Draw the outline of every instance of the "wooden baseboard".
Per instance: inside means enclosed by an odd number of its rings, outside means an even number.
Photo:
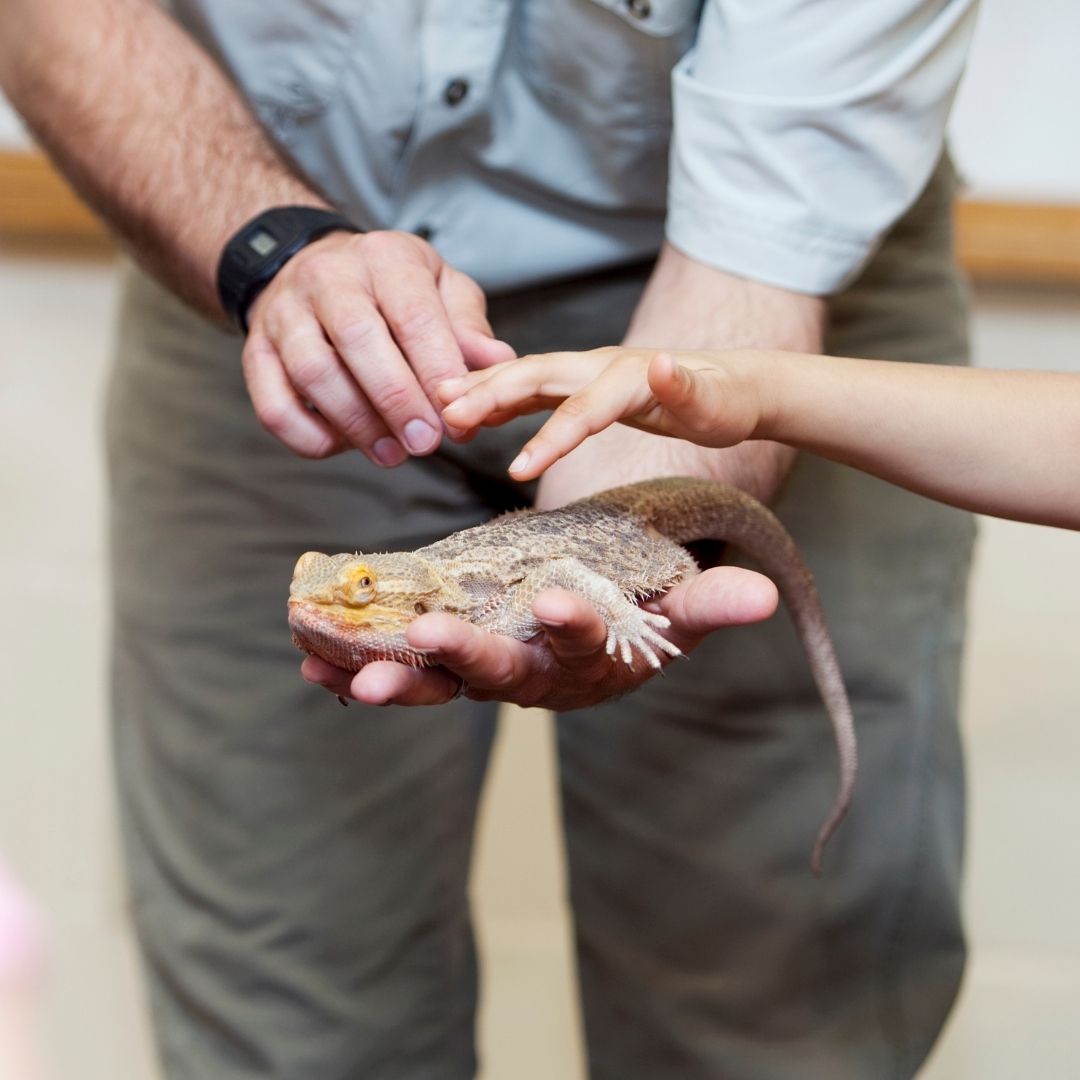
[[[1080,284],[1080,205],[1051,205],[968,200],[959,203],[956,220],[956,244],[959,261],[976,281],[1001,281]],[[100,221],[83,205],[42,154],[35,152],[0,151],[0,239],[26,245],[86,244],[106,246],[112,243]]]

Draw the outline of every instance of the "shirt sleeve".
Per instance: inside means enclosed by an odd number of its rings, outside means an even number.
[[[858,273],[886,231],[918,197],[941,153],[947,116],[961,75],[973,27],[976,0],[706,0],[697,43],[673,71],[674,123],[668,202],[667,236],[672,245],[698,261],[757,280],[812,294],[834,293]]]

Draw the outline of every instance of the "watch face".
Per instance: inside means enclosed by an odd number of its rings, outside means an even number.
[[[255,232],[249,237],[247,242],[249,247],[260,257],[265,257],[271,253],[279,246],[279,242],[275,237],[265,230],[260,229]]]

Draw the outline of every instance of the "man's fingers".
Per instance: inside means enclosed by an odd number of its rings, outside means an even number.
[[[569,670],[580,670],[594,665],[601,657],[607,662],[606,650],[607,628],[605,621],[596,609],[584,599],[563,589],[552,589],[540,593],[533,602],[533,612],[544,626],[551,651],[563,667]]]
[[[717,629],[761,621],[770,617],[778,606],[778,592],[774,583],[762,574],[739,567],[722,566],[708,570],[671,590],[658,602],[659,611],[670,619],[672,624],[667,636],[684,651],[689,651],[706,635]]]
[[[438,280],[438,289],[449,318],[450,324],[467,366],[471,368],[485,368],[513,359],[514,351],[510,345],[495,338],[486,313],[486,299],[480,286],[468,276],[443,263]]]
[[[491,633],[447,614],[434,613],[422,616],[411,623],[406,632],[410,645],[426,652],[434,659],[466,680],[471,689],[495,697],[519,689],[528,677],[534,661],[524,643],[511,638]]]
[[[315,656],[308,656],[301,665],[301,674],[307,681],[321,686],[337,696],[373,705],[399,704],[406,705],[432,705],[443,704],[457,696],[462,680],[452,673],[437,668],[419,669],[388,661],[379,661],[368,664],[359,673],[351,673],[338,668]]]
[[[252,366],[270,430],[287,432],[301,454],[324,457],[339,441],[356,446],[380,464],[399,464],[407,455],[432,453],[445,433],[434,389],[441,381],[467,373],[464,349],[474,365],[488,365],[512,358],[513,349],[492,337],[481,288],[464,274],[445,266],[435,250],[414,236],[396,231],[378,231],[359,236],[334,233],[309,246],[289,263],[251,307],[252,336],[266,338],[261,354],[276,353],[291,391],[284,391],[271,364]],[[327,422],[324,432],[317,421],[305,423],[302,412],[310,404]]]
[[[364,293],[329,291],[316,299],[316,312],[350,377],[370,404],[370,411],[390,435],[410,453],[418,455],[429,453],[439,444],[442,425],[392,335],[382,315]]]
[[[278,352],[264,334],[253,332],[246,343],[242,357],[242,366],[246,384],[256,415],[264,428],[300,456],[314,459],[327,457],[344,449],[347,443],[322,417],[308,408],[288,379]]]
[[[301,664],[301,675],[308,682],[322,686],[336,694],[344,696],[348,694],[353,674],[330,664],[319,657],[308,655]]]
[[[365,704],[380,705],[394,704],[411,706],[444,704],[456,697],[463,681],[450,672],[436,668],[420,669],[389,661],[377,661],[367,665],[352,679],[350,690],[352,697]]]
[[[291,384],[303,399],[313,405],[342,438],[383,466],[399,464],[406,455],[391,437],[391,433],[326,337],[318,313],[291,299],[280,301],[265,321]]]
[[[407,360],[426,398],[427,413],[433,418],[437,416],[434,390],[437,383],[465,373],[465,363],[435,278],[427,265],[407,262],[395,265],[373,275],[377,304],[401,352]]]

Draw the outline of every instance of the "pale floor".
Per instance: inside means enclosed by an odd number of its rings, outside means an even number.
[[[107,769],[102,490],[97,418],[114,287],[108,270],[95,262],[8,256],[0,259],[0,507],[5,619],[0,620],[0,847],[48,911],[52,938],[52,973],[42,1024],[56,1077],[86,1080],[151,1080],[155,1077],[120,881]],[[971,837],[966,894],[974,953],[962,1000],[925,1076],[929,1080],[1001,1080],[1080,1077],[1080,846],[1075,839],[1080,817],[1080,537],[1064,532],[985,521],[975,577],[964,711],[970,757]],[[503,730],[482,819],[475,889],[485,961],[486,994],[480,1026],[487,1080],[572,1080],[582,1076],[555,815],[548,723],[540,714],[514,715]],[[1080,297],[996,292],[979,297],[976,326],[980,363],[1080,369]]]

